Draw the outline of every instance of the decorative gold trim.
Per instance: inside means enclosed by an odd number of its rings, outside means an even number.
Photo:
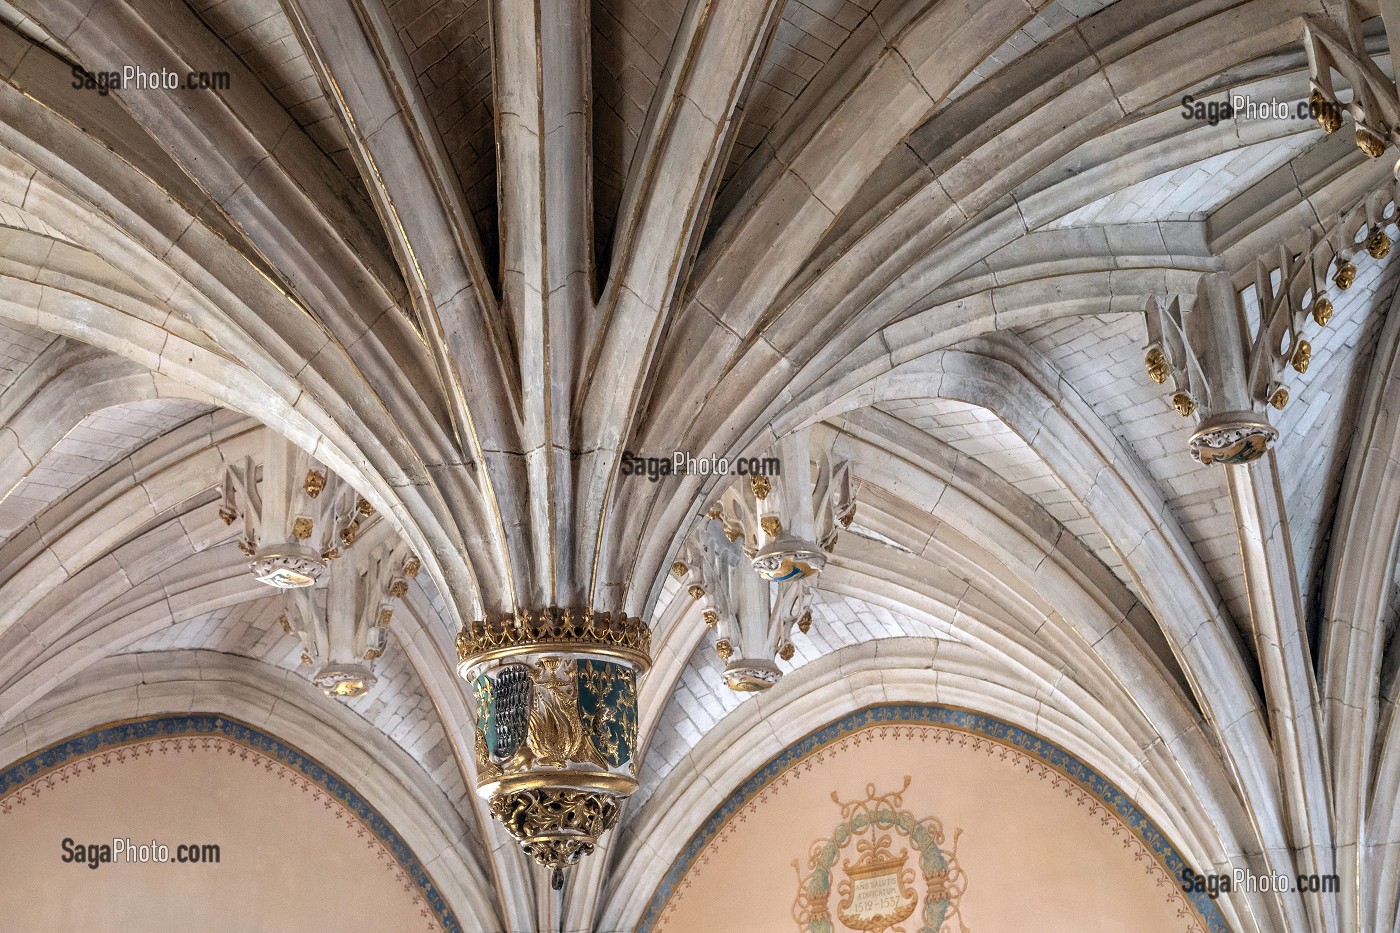
[[[387,628],[392,619],[393,613],[393,609],[385,607],[380,610],[376,623],[378,628]]]
[[[232,525],[237,517],[237,513],[225,507],[221,507],[218,511],[219,517],[225,525]]]
[[[688,587],[688,593],[693,599],[701,599],[705,594],[704,588],[697,584],[693,584]]]
[[[1313,303],[1311,312],[1314,322],[1321,326],[1326,326],[1330,321],[1334,312],[1333,304],[1330,300],[1324,297],[1318,299]]]
[[[782,524],[779,516],[771,514],[761,516],[760,525],[765,534],[771,537],[776,537],[782,534]]]
[[[684,562],[677,560],[671,566],[671,573],[678,578],[684,577],[687,573],[689,568]]]
[[[357,503],[357,509],[360,514],[366,516],[372,515],[375,511],[373,505],[363,498],[360,498]]]
[[[750,483],[753,494],[760,501],[765,500],[771,490],[771,482],[766,475],[759,474],[755,474],[750,477]]]
[[[802,634],[807,634],[811,628],[812,622],[812,615],[809,609],[797,620],[796,626]]]
[[[325,488],[327,479],[325,474],[319,471],[313,469],[308,471],[304,481],[304,490],[311,499],[316,499]]]
[[[554,770],[506,775],[494,781],[480,781],[477,788],[484,794],[493,796],[543,789],[595,790],[626,797],[635,792],[639,781],[627,775],[594,770],[558,769]]]
[[[795,646],[790,642],[786,642],[780,648],[778,655],[782,660],[787,661],[791,660],[795,653]]]
[[[717,625],[718,617],[716,610],[710,609],[703,610],[702,616],[704,623],[708,626],[713,626]]]
[[[408,585],[406,580],[399,579],[392,582],[388,591],[391,598],[402,598],[408,594]]]
[[[1288,389],[1280,385],[1269,399],[1269,404],[1276,409],[1282,410],[1288,402],[1290,397]]]
[[[416,579],[421,570],[421,562],[416,556],[410,558],[405,564],[403,570],[404,575],[411,579]]]
[[[304,517],[299,517],[294,520],[292,528],[292,536],[298,540],[306,540],[310,538],[313,532],[314,525],[312,519]]]
[[[1172,398],[1171,402],[1172,406],[1178,414],[1184,417],[1189,417],[1194,413],[1196,406],[1195,400],[1189,395],[1185,393],[1176,393]]]
[[[733,645],[726,639],[719,639],[716,644],[716,651],[721,660],[727,661],[733,656]]]
[[[507,656],[542,651],[567,651],[617,657],[645,669],[650,666],[651,630],[638,618],[605,611],[551,607],[538,611],[523,610],[493,619],[474,621],[460,630],[456,638],[456,647],[459,664],[477,664]]]

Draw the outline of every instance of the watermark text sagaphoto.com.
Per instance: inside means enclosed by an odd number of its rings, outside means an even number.
[[[650,482],[658,482],[662,477],[675,476],[702,476],[753,475],[776,476],[781,473],[780,459],[776,457],[725,458],[712,455],[695,456],[687,452],[677,451],[668,457],[647,457],[624,450],[620,470],[622,476],[645,476]]]
[[[66,864],[84,865],[93,871],[106,864],[160,864],[164,863],[191,864],[218,864],[221,860],[221,847],[216,843],[182,843],[171,846],[153,840],[148,843],[136,843],[128,838],[115,838],[109,843],[80,843],[66,836],[60,843],[60,861]]]
[[[1340,891],[1340,880],[1337,874],[1301,874],[1292,876],[1281,873],[1267,874],[1257,874],[1245,868],[1237,868],[1227,874],[1198,873],[1186,867],[1180,874],[1180,888],[1185,893],[1203,893],[1212,899],[1231,892],[1252,893],[1335,893]]]
[[[93,90],[104,96],[114,90],[119,91],[135,90],[140,91],[184,90],[210,91],[225,90],[230,87],[230,74],[226,71],[196,71],[180,72],[168,69],[148,70],[132,65],[127,65],[118,70],[91,72],[74,65],[71,70],[73,88],[80,90]]]

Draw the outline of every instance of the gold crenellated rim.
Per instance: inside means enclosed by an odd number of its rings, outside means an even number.
[[[537,652],[560,652],[592,654],[615,657],[633,664],[643,671],[650,667],[650,630],[639,618],[604,611],[552,607],[538,611],[524,610],[492,619],[474,621],[460,630],[455,640],[460,671],[504,657]]]

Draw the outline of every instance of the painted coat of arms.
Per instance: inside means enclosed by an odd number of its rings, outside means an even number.
[[[967,882],[955,856],[960,829],[954,832],[952,850],[944,850],[945,835],[941,821],[933,817],[917,818],[903,807],[903,795],[912,781],[905,775],[903,787],[897,792],[877,794],[875,784],[867,785],[865,798],[843,803],[834,791],[831,798],[840,808],[842,821],[829,837],[812,844],[804,876],[800,859],[793,862],[799,880],[793,915],[802,933],[835,933],[839,930],[867,933],[911,933],[903,924],[917,922],[915,933],[971,933],[959,916],[959,903]],[[832,905],[833,886],[838,901]]]

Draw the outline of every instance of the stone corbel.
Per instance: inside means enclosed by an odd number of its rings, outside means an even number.
[[[1370,158],[1379,158],[1390,145],[1400,141],[1400,98],[1394,81],[1385,75],[1366,51],[1360,28],[1361,17],[1353,0],[1345,0],[1341,22],[1317,15],[1304,15],[1304,46],[1308,56],[1311,74],[1310,104],[1314,115],[1325,132],[1332,133],[1341,128],[1344,114],[1350,114],[1356,126],[1355,134],[1358,147]],[[1342,102],[1333,80],[1334,72],[1342,77],[1352,91],[1350,100]]]

